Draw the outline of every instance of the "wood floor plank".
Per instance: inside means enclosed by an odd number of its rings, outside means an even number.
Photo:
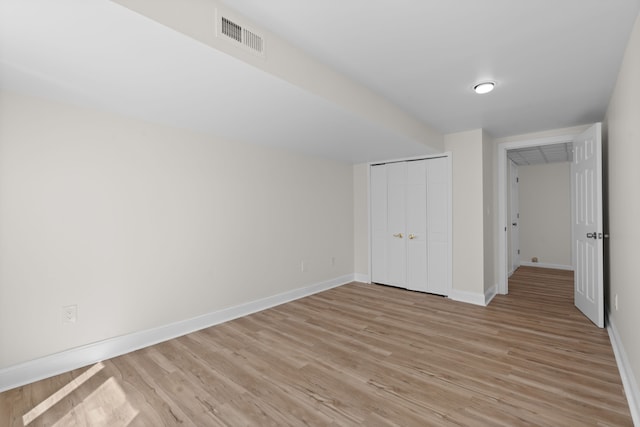
[[[510,295],[496,297],[488,307],[468,305],[437,296],[382,286],[352,283],[106,361],[0,394],[0,427],[56,425],[119,426],[338,426],[355,425],[378,426],[633,426],[607,331],[598,329],[573,306],[573,272],[521,266],[509,281]]]

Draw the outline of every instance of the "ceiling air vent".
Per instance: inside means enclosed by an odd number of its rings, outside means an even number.
[[[222,34],[227,36],[237,41],[238,42],[242,43],[242,27],[227,19],[222,16]]]
[[[237,20],[232,20],[227,17],[218,14],[217,27],[217,35],[231,42],[244,49],[260,56],[264,56],[264,38],[256,32],[248,28],[244,25],[239,24]]]

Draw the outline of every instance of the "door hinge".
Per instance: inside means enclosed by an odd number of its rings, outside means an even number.
[[[517,253],[519,255],[520,255],[520,251],[518,248]]]

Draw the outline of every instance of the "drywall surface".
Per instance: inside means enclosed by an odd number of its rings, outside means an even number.
[[[304,89],[323,97],[361,116],[372,120],[424,144],[429,149],[427,154],[441,152],[443,148],[443,136],[382,97],[360,84],[349,79],[309,56],[277,36],[258,26],[218,1],[192,0],[115,0],[115,2],[185,34],[199,41],[236,57],[252,65]],[[214,21],[215,13],[222,14],[237,22],[244,23],[265,37],[266,59],[247,52],[216,37]]]
[[[471,292],[477,294],[484,294],[484,249],[483,180],[483,146],[482,142],[483,134],[482,129],[445,135],[445,150],[452,153],[452,181],[453,233],[452,288],[456,291]]]
[[[369,276],[369,202],[368,198],[369,186],[368,176],[369,164],[358,164],[353,166],[353,177],[354,199],[353,203],[354,215],[354,271],[357,277]]]
[[[495,228],[497,223],[497,219],[494,213],[498,211],[495,206],[495,192],[496,184],[494,180],[494,165],[496,162],[496,157],[493,141],[489,135],[483,131],[482,136],[482,158],[483,190],[483,231],[484,289],[485,293],[494,287],[497,283],[495,274],[497,257],[496,250]]]
[[[520,261],[531,262],[533,257],[537,257],[539,263],[571,267],[571,192],[570,175],[571,163],[567,162],[519,166],[520,250]]]
[[[162,325],[353,273],[353,167],[347,164],[301,156],[284,151],[226,141],[204,135],[50,101],[0,91],[0,319],[0,368],[82,345]],[[77,323],[62,323],[62,306],[77,305]]]
[[[608,135],[608,183],[607,188],[608,198],[610,275],[608,285],[608,295],[604,296],[608,302],[611,322],[615,324],[635,378],[636,385],[640,385],[640,339],[638,339],[638,326],[640,322],[640,288],[638,276],[638,243],[640,239],[640,197],[638,191],[640,180],[640,168],[637,163],[640,158],[640,85],[640,16],[636,22],[628,44],[616,85],[607,113]],[[617,294],[619,303],[617,309],[611,304]]]

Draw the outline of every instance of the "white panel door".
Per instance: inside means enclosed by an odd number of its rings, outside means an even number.
[[[427,280],[428,286],[426,291],[432,293],[448,296],[451,270],[449,234],[449,224],[450,218],[448,193],[450,180],[449,159],[443,157],[427,160],[427,201],[426,206],[427,230],[427,267],[428,275]]]
[[[582,311],[589,319],[599,327],[604,327],[603,264],[602,181],[601,134],[601,125],[599,122],[574,139],[574,160],[572,166],[572,182],[574,197],[574,208],[572,225],[573,247],[575,258],[575,269],[574,300],[576,307]]]
[[[448,295],[451,282],[451,246],[450,161],[448,157],[431,159],[413,160],[371,166],[370,172],[371,264],[371,281],[377,283],[444,295]]]
[[[519,234],[519,186],[518,167],[512,160],[510,163],[510,218],[511,222],[510,243],[511,261],[510,272],[513,273],[520,265]]]
[[[387,247],[387,215],[387,170],[386,165],[375,165],[370,168],[370,196],[371,240],[371,281],[376,283],[389,284],[388,274]]]
[[[429,292],[428,283],[427,242],[427,162],[432,162],[425,160],[407,162],[406,224],[407,272],[406,284],[408,289]]]
[[[407,167],[406,161],[386,164],[387,170],[387,213],[388,217],[387,236],[388,284],[405,288],[406,284],[406,199]]]

